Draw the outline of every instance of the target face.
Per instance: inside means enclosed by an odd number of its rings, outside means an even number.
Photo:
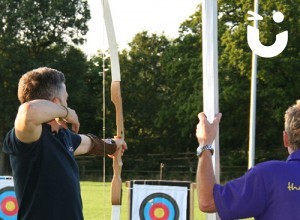
[[[172,197],[167,194],[163,193],[153,193],[146,197],[141,204],[140,208],[139,213],[141,220],[178,220],[179,216],[179,210],[178,206],[176,202]]]
[[[5,187],[0,190],[0,219],[11,220],[15,220],[17,219],[18,205],[16,198],[15,192],[13,187]]]

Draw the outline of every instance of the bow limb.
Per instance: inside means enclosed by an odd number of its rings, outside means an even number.
[[[122,148],[119,148],[117,153],[116,154],[113,158],[113,167],[114,173],[113,178],[111,184],[111,191],[112,213],[112,220],[120,220],[120,214],[122,195],[122,183],[121,176],[122,166],[123,164],[121,156],[122,156]],[[111,86],[111,99],[115,106],[116,112],[116,119],[117,133],[116,138],[119,138],[124,139],[123,113],[122,108],[122,100],[121,95],[120,82],[118,81],[112,81]]]
[[[112,18],[111,14],[108,0],[102,0],[103,12],[104,19],[110,52],[111,70],[112,77],[111,90],[111,100],[115,106],[116,112],[116,123],[117,131],[116,138],[124,139],[124,134],[123,111],[122,106],[121,87],[120,82],[121,82],[119,58],[117,44],[114,31]],[[113,158],[113,167],[114,173],[113,178],[111,184],[111,195],[112,211],[111,220],[120,220],[120,214],[122,195],[122,185],[121,174],[123,162],[121,157],[122,155],[122,149],[120,148]]]

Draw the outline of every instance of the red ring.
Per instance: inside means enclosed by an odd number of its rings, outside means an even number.
[[[165,204],[161,203],[156,203],[152,205],[149,211],[150,217],[151,219],[160,220],[167,220],[169,216],[169,210],[167,206]],[[159,208],[163,209],[164,213],[165,214],[161,217],[159,217],[155,216],[155,211],[158,207]]]
[[[12,216],[17,214],[18,210],[18,204],[16,198],[12,196],[8,196],[2,200],[1,205],[1,209],[3,213],[7,216]],[[14,209],[10,211],[9,209],[8,211],[6,206],[8,202],[13,202],[14,206],[15,205]]]

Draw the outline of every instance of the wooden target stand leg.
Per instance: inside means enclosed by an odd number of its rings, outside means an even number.
[[[190,220],[194,220],[194,196],[196,188],[196,183],[191,183],[190,190]]]
[[[128,211],[128,219],[130,219],[131,212],[130,214],[131,208],[131,194],[130,185],[130,181],[126,181],[125,185],[126,183],[126,189],[128,190],[127,197]]]

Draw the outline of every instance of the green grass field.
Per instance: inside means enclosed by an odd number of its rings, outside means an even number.
[[[83,209],[85,220],[106,220],[104,219],[110,220],[111,216],[110,188],[110,183],[105,183],[105,185],[100,182],[81,182],[81,191],[83,203]],[[128,194],[128,190],[124,183],[123,186],[122,206],[121,217],[122,220],[129,220]],[[195,190],[194,213],[195,217],[193,218],[196,220],[205,220],[205,214],[201,213],[197,207],[196,194]]]
[[[86,182],[81,182],[81,191],[83,203],[83,208],[84,216],[85,220],[111,220],[111,212],[110,189],[110,183],[106,183],[104,184],[100,182],[90,182],[84,181]],[[123,186],[122,206],[121,215],[121,220],[129,220],[128,194],[128,190],[124,183]],[[197,197],[196,194],[196,190],[194,190],[194,220],[205,220],[205,214],[199,211],[198,206],[197,208],[198,202],[196,201]]]

